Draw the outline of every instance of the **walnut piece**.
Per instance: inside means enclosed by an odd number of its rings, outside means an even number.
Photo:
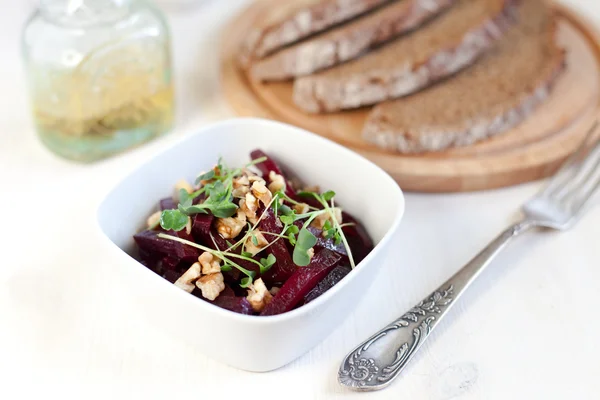
[[[256,213],[258,209],[259,204],[257,199],[254,195],[250,193],[246,193],[245,198],[240,199],[239,204],[240,210],[245,214],[247,219],[253,224],[257,222],[257,217]]]
[[[225,289],[224,278],[221,272],[208,275],[202,277],[196,281],[196,285],[201,291],[204,298],[211,301],[215,300],[224,289]]]
[[[297,214],[305,214],[309,212],[310,211],[309,206],[308,204],[304,203],[298,203],[293,206],[293,210],[295,210]]]
[[[319,215],[315,218],[311,224],[311,226],[315,227],[319,229],[323,229],[325,222],[328,221],[333,225],[333,221],[331,221],[330,213],[326,212]],[[342,223],[342,212],[340,208],[333,208],[332,211],[337,222],[340,224]]]
[[[285,179],[282,175],[278,174],[277,175],[274,171],[270,171],[269,175],[269,179],[271,182],[268,187],[269,190],[273,193],[275,193],[279,191],[284,191],[286,187],[286,183]]]
[[[247,176],[242,176],[233,180],[233,189],[232,193],[233,197],[238,198],[242,198],[247,195],[246,194],[250,192],[250,182]]]
[[[198,261],[202,267],[202,274],[207,275],[221,272],[221,268],[220,264],[221,260],[219,258],[208,252],[204,252],[198,257]]]
[[[257,254],[270,243],[267,240],[261,232],[255,232],[254,235],[258,244],[254,243],[252,236],[248,237],[245,243],[245,251],[249,252],[253,256]]]
[[[253,282],[248,289],[248,294],[247,299],[255,312],[261,312],[265,307],[272,299],[272,295],[268,290],[261,278],[259,278]]]
[[[314,256],[315,252],[314,248],[309,248],[311,249],[308,249],[307,253],[309,257],[309,258],[311,261]]]
[[[245,226],[246,224],[246,215],[239,209],[236,217],[222,218],[217,218],[216,223],[216,228],[219,234],[225,239],[231,239],[237,237]]]
[[[262,202],[265,206],[269,205],[272,199],[272,194],[269,190],[265,185],[265,184],[261,182],[256,181],[252,184],[251,191],[252,189],[252,194]]]
[[[154,213],[147,219],[147,225],[148,229],[152,229],[157,226],[160,222],[162,211],[158,211]]]
[[[189,293],[191,293],[194,289],[194,283],[201,275],[201,267],[199,263],[195,263],[173,284],[176,286]]]

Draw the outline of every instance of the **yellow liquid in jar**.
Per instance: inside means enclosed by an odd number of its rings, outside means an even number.
[[[33,118],[38,135],[44,144],[57,154],[73,160],[86,162],[101,159],[148,141],[170,130],[174,121],[174,90],[171,77],[169,55],[164,42],[150,38],[126,37],[107,43],[86,54],[81,54],[74,58],[72,68],[56,68],[48,65],[31,63],[29,69]]]
[[[80,114],[74,110],[71,117],[67,116],[58,116],[50,114],[41,109],[34,106],[34,119],[40,135],[60,136],[65,138],[74,137],[91,137],[111,135],[123,130],[168,126],[172,125],[174,112],[173,99],[174,95],[172,85],[150,96],[137,98],[119,106],[91,116],[82,118]]]

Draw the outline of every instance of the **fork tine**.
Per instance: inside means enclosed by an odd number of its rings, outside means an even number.
[[[591,198],[598,188],[600,184],[600,140],[598,140],[590,154],[581,166],[581,170],[587,171],[584,177],[580,180],[577,188],[570,193],[567,200],[573,203],[572,205],[576,210],[584,206],[587,201]]]
[[[597,119],[590,128],[580,146],[576,150],[563,164],[558,171],[541,192],[540,195],[545,197],[549,196],[560,198],[570,185],[569,184],[572,178],[573,174],[571,170],[576,164],[580,163],[581,156],[585,153],[589,146],[588,141],[593,137],[600,124]]]
[[[556,194],[557,198],[561,198],[568,202],[573,199],[577,192],[580,191],[583,186],[592,179],[600,164],[600,141],[598,140],[591,144],[591,148],[584,158],[578,161],[578,165],[575,166],[568,182],[563,189]]]

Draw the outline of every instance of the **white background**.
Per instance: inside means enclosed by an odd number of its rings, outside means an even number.
[[[0,0],[0,399],[43,398],[110,399],[195,398],[320,398],[357,397],[407,399],[596,399],[600,390],[600,324],[597,313],[600,308],[600,207],[595,208],[574,230],[566,233],[531,234],[511,246],[469,291],[396,383],[386,391],[370,394],[354,394],[341,389],[335,379],[340,360],[354,345],[404,311],[446,279],[517,216],[517,207],[539,187],[535,184],[484,193],[453,195],[407,195],[407,214],[393,252],[376,282],[353,307],[354,313],[320,345],[290,365],[274,372],[259,374],[243,372],[218,363],[160,333],[137,314],[126,288],[119,282],[113,257],[98,252],[93,212],[103,193],[128,171],[174,141],[208,123],[234,115],[218,94],[218,43],[221,27],[247,0],[214,0],[184,12],[168,14],[174,35],[174,55],[178,95],[178,126],[171,135],[123,156],[89,166],[72,164],[57,158],[41,147],[32,130],[20,62],[19,31],[31,9],[30,2]],[[569,0],[572,4],[600,22],[600,4],[595,0]]]

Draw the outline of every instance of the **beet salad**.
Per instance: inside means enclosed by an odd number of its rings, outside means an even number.
[[[343,210],[336,202],[334,191],[322,191],[317,187],[307,187],[284,173],[278,164],[261,150],[251,152],[252,161],[242,168],[230,168],[221,158],[210,171],[201,173],[193,184],[183,180],[175,184],[174,196],[160,200],[160,210],[148,217],[146,230],[134,235],[140,262],[184,291],[222,308],[242,314],[268,316],[286,312],[311,302],[343,279],[373,248],[372,240],[358,220]]]

